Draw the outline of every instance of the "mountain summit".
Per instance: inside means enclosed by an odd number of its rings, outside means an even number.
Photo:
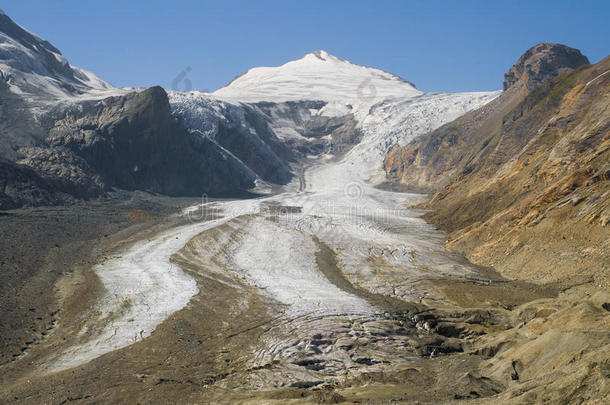
[[[531,90],[559,75],[574,69],[584,64],[589,64],[589,60],[577,49],[560,44],[548,43],[540,43],[527,50],[520,58],[506,73],[504,77],[503,89],[507,90],[515,84],[520,81],[530,90]]]
[[[81,95],[85,93],[96,92],[106,92],[112,90],[112,86],[92,73],[71,65],[58,49],[50,43],[17,24],[0,9],[0,85],[5,86],[14,94],[55,99]]]
[[[278,67],[260,67],[251,69],[237,77],[226,86],[212,93],[219,97],[252,102],[261,101],[271,101],[275,102],[305,100],[341,101],[348,100],[353,102],[391,98],[416,96],[422,93],[413,84],[397,76],[379,69],[354,64],[323,50],[319,50],[308,54],[301,58]]]

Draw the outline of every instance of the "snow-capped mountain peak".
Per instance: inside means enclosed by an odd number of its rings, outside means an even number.
[[[346,60],[331,54],[324,50],[317,50],[308,54],[307,54],[297,61],[307,59],[313,62],[317,62],[322,61],[320,62],[337,63],[345,63],[352,64]]]
[[[0,83],[8,88],[12,93],[24,95],[29,99],[39,99],[50,100],[75,97],[102,97],[118,91],[109,84],[92,73],[71,65],[58,49],[50,43],[16,23],[0,9]]]
[[[391,98],[407,98],[422,94],[413,84],[397,76],[379,69],[358,65],[333,55],[323,50],[319,50],[278,67],[260,67],[251,69],[237,77],[226,86],[212,93],[217,97],[250,102],[265,101],[277,102],[307,100],[366,102]]]

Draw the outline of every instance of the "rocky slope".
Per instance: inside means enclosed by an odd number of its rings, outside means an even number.
[[[167,95],[161,87],[154,87],[142,92],[96,101],[87,101],[50,115],[52,123],[46,142],[51,149],[68,150],[86,161],[95,173],[99,174],[105,185],[128,190],[146,190],[171,195],[197,195],[210,190],[223,193],[252,187],[255,176],[247,172],[237,160],[204,137],[197,137],[187,133],[172,115]]]
[[[558,289],[559,296],[510,308],[511,328],[476,339],[473,346],[491,356],[482,366],[489,378],[506,382],[506,389],[497,400],[510,403],[603,401],[608,398],[608,346],[610,271],[610,164],[610,56],[594,65],[584,64],[585,58],[569,48],[542,44],[531,49],[507,72],[504,93],[492,103],[461,118],[402,148],[395,147],[384,162],[388,178],[410,187],[423,188],[436,194],[423,206],[430,210],[424,217],[449,233],[447,246],[464,254],[473,262],[495,268],[508,278],[544,284]]]
[[[469,166],[493,149],[492,136],[500,130],[505,116],[524,100],[526,96],[542,82],[548,81],[562,73],[589,61],[577,50],[558,44],[538,44],[527,51],[505,75],[504,90],[500,96],[486,105],[465,114],[454,121],[404,146],[395,145],[386,158],[384,164],[388,180],[405,184],[413,188],[430,192],[435,191],[448,184],[454,176],[469,170]]]
[[[157,87],[140,92],[98,100],[84,101],[66,106],[61,105],[42,115],[39,124],[46,137],[29,145],[25,143],[17,149],[15,161],[6,161],[2,177],[3,209],[26,205],[51,205],[102,196],[113,188],[128,190],[143,190],[171,195],[199,196],[204,193],[231,194],[252,188],[256,176],[235,157],[207,138],[188,133],[172,114],[167,96],[163,89]],[[45,185],[37,193],[33,184]]]
[[[62,185],[50,180],[44,178],[34,170],[27,166],[17,164],[4,160],[0,160],[0,208],[5,209],[17,208],[26,205],[38,205],[59,204],[73,202],[74,198],[68,193],[62,191]]]
[[[511,82],[526,59],[529,73],[523,73],[500,97],[489,104],[462,117],[403,148],[395,147],[386,159],[385,166],[389,179],[411,186],[438,192],[426,206],[432,210],[426,217],[451,233],[452,245],[484,264],[497,266],[518,275],[544,279],[561,278],[561,273],[543,276],[535,270],[534,262],[553,264],[554,269],[564,268],[595,273],[589,265],[605,263],[604,246],[578,239],[574,243],[564,242],[564,237],[583,226],[601,237],[608,235],[608,144],[609,140],[608,77],[610,62],[608,58],[595,65],[583,65],[574,71],[555,77],[560,72],[586,60],[571,48],[541,44],[531,49],[507,72],[506,79]],[[543,240],[547,242],[550,235],[546,229],[551,224],[563,247],[563,256],[557,256],[552,248],[533,253],[537,232],[544,232]],[[547,76],[538,78],[546,84],[536,87],[537,81],[532,81],[531,66],[546,66]],[[556,58],[557,54],[574,56],[569,60]],[[569,233],[561,236],[561,228]]]
[[[606,73],[610,68],[610,59],[606,58],[595,66],[586,65],[575,71],[561,76],[535,90],[505,117],[499,130],[490,138],[479,159],[468,164],[465,170],[436,195],[428,205],[433,211],[427,217],[451,232],[454,247],[470,252],[469,256],[480,262],[496,265],[515,275],[546,280],[559,279],[568,274],[590,275],[607,283],[607,275],[599,271],[608,269],[608,250],[610,211],[610,186],[608,182],[610,154],[610,121],[609,100],[610,79]],[[541,274],[538,265],[549,270],[547,274]],[[554,244],[551,249],[543,245]]]

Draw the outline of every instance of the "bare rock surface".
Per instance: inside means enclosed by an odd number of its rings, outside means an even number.
[[[472,350],[491,357],[480,366],[493,381],[504,381],[504,388],[494,399],[506,403],[565,402],[607,402],[609,397],[607,365],[609,336],[607,332],[609,317],[604,307],[610,285],[608,212],[610,199],[608,176],[610,117],[608,109],[610,58],[606,58],[594,65],[586,65],[586,59],[572,49],[550,45],[533,47],[507,74],[504,93],[491,103],[456,120],[403,148],[395,147],[385,161],[389,180],[402,182],[402,186],[426,188],[432,195],[432,199],[420,206],[430,211],[423,217],[449,233],[446,246],[465,255],[472,262],[497,269],[504,276],[515,281],[510,292],[492,287],[484,290],[497,290],[491,297],[472,287],[463,293],[454,291],[460,284],[436,282],[450,300],[461,306],[491,306],[506,308],[505,326],[470,341]],[[539,292],[539,298],[529,302],[514,300],[521,295],[519,283],[534,283],[525,289]]]
[[[584,64],[589,64],[588,58],[580,53],[578,49],[559,44],[540,43],[536,45],[525,52],[515,64],[505,73],[503,85],[503,91],[507,90],[516,83],[520,81],[530,90],[532,90],[544,83],[560,75],[578,67]]]

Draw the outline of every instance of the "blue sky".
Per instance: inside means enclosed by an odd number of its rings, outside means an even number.
[[[423,91],[473,91],[501,89],[503,74],[526,49],[539,42],[556,42],[579,48],[593,63],[600,60],[610,52],[610,1],[379,1],[102,1],[65,0],[60,2],[19,0],[0,6],[12,19],[53,43],[74,65],[90,70],[117,86],[170,86],[176,76],[189,67],[188,77],[194,89],[213,90],[224,85],[238,74],[252,67],[280,65],[319,48],[356,63],[381,68],[413,82]]]

